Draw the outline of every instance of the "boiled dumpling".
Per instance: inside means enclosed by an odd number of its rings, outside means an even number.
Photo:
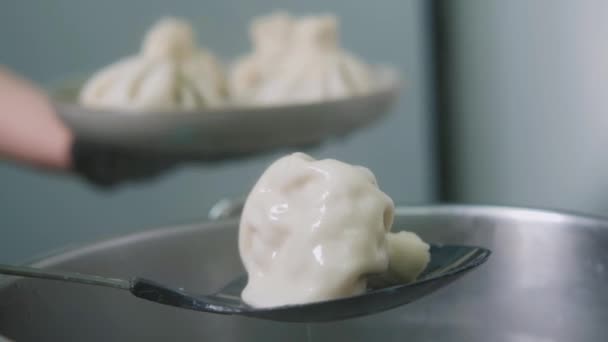
[[[286,12],[278,11],[266,16],[255,18],[250,26],[249,33],[253,48],[253,52],[250,54],[237,60],[232,69],[229,76],[229,88],[233,101],[240,103],[249,103],[255,101],[255,92],[265,80],[269,78],[276,66],[287,52],[294,23],[294,19]]]
[[[264,172],[248,196],[241,217],[239,232],[239,251],[248,276],[248,282],[241,295],[244,302],[257,307],[265,307],[305,303],[332,299],[360,294],[369,287],[382,286],[411,282],[423,271],[430,259],[429,248],[416,234],[407,232],[390,233],[394,216],[394,204],[390,197],[380,190],[375,177],[369,169],[331,159],[317,160],[303,153],[295,153],[279,159]]]
[[[373,174],[368,169],[330,159],[316,160],[301,152],[283,157],[274,163],[264,172],[248,197],[241,217],[239,237],[239,246],[241,258],[249,275],[248,282],[242,294],[243,300],[252,306],[263,307],[319,301],[364,293],[367,284],[365,275],[386,272],[389,261],[386,234],[390,229],[393,218],[394,206],[391,198],[379,189]]]
[[[85,106],[96,108],[108,108],[133,111],[191,110],[200,108],[221,106],[225,103],[225,80],[219,64],[213,55],[196,45],[194,32],[188,22],[177,18],[164,18],[155,24],[145,36],[140,53],[117,62],[99,71],[86,83],[81,92],[79,100]]]
[[[295,20],[285,20],[284,28],[280,30],[281,44],[277,44],[273,58],[262,60],[253,66],[247,66],[247,60],[242,62],[235,67],[234,74],[240,74],[241,78],[235,78],[231,80],[233,94],[236,98],[258,104],[268,105],[288,103],[302,103],[326,100],[367,93],[373,88],[373,75],[370,67],[340,47],[337,18],[331,15],[306,16]],[[247,68],[257,70],[255,82],[244,82],[243,70]]]

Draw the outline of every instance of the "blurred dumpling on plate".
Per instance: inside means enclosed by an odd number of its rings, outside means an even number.
[[[244,83],[245,77],[231,79],[231,90],[236,98],[244,99],[254,104],[271,105],[290,103],[306,103],[327,100],[368,93],[374,85],[372,71],[370,67],[340,46],[338,24],[337,18],[332,15],[313,15],[290,20],[288,27],[281,30],[283,44],[280,53],[275,53],[273,59],[260,59],[255,67],[257,72],[255,82]],[[243,71],[250,60],[243,60],[233,68],[233,75]],[[246,90],[234,93],[237,88],[234,83]],[[268,25],[274,17],[266,19]],[[256,56],[256,51],[250,58]]]
[[[252,22],[249,29],[249,34],[253,49],[251,53],[237,60],[230,73],[228,81],[229,89],[233,100],[238,103],[249,103],[253,101],[255,97],[255,91],[268,76],[287,52],[290,41],[294,20],[288,13],[281,11],[277,11],[268,15],[256,18]]]
[[[81,90],[79,101],[82,105],[93,108],[115,109],[129,111],[178,111],[217,107],[225,104],[226,98],[225,79],[219,63],[211,53],[197,46],[193,29],[187,21],[176,18],[163,18],[156,23],[145,36],[140,53],[123,59],[102,69],[91,77]]]

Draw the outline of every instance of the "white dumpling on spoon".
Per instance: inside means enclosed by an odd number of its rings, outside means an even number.
[[[267,307],[315,302],[362,294],[368,287],[368,277],[377,275],[389,286],[393,281],[404,283],[414,280],[426,266],[429,260],[428,245],[412,233],[389,234],[394,219],[394,204],[390,197],[380,190],[375,177],[371,171],[365,168],[331,159],[317,160],[302,153],[295,153],[281,158],[267,168],[249,194],[242,212],[239,231],[239,252],[248,275],[248,282],[241,296],[246,303],[255,307]]]
[[[142,112],[151,111],[179,111],[222,106],[226,100],[225,79],[219,63],[211,53],[196,45],[194,32],[190,24],[185,20],[176,18],[163,18],[156,23],[145,36],[140,53],[123,59],[106,67],[92,76],[82,88],[79,98],[81,104],[90,108],[111,109]]]
[[[282,158],[272,164],[260,178],[247,199],[241,218],[239,238],[239,247],[242,260],[249,275],[249,281],[242,295],[244,301],[258,307],[305,303],[353,295],[364,292],[366,288],[365,274],[382,273],[388,268],[389,259],[385,235],[392,224],[394,207],[391,199],[379,189],[370,170],[329,159],[316,160],[302,153],[296,153]]]

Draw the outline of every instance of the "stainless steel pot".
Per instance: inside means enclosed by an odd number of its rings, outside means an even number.
[[[254,341],[499,341],[608,341],[608,221],[554,212],[509,208],[470,206],[399,207],[395,228],[417,231],[426,241],[450,243],[476,244],[488,247],[494,251],[488,263],[450,286],[426,298],[404,307],[373,316],[333,323],[311,325],[278,323],[184,311],[132,298],[126,293],[105,289],[37,280],[3,278],[0,287],[0,333],[17,341]],[[97,243],[61,253],[35,263],[37,266],[123,277],[141,275],[177,286],[204,292],[214,289],[242,271],[236,245],[237,220],[228,220],[154,230]]]

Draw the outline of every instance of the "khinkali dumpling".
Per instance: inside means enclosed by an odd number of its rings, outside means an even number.
[[[230,93],[234,101],[238,103],[245,103],[252,102],[255,98],[255,91],[265,80],[269,78],[269,75],[287,52],[294,23],[294,19],[287,12],[278,11],[268,15],[254,19],[250,27],[249,33],[253,48],[253,52],[250,54],[237,60],[232,69],[229,76],[229,87]]]
[[[225,104],[225,80],[219,64],[213,55],[196,45],[194,32],[188,22],[177,18],[164,18],[155,24],[146,35],[139,54],[125,58],[99,71],[86,83],[81,92],[79,100],[85,106],[97,108],[110,108],[133,111],[188,110],[207,107],[216,107]]]
[[[314,302],[361,294],[369,287],[381,287],[411,282],[417,278],[430,261],[429,246],[414,233],[402,231],[391,234],[395,210],[393,200],[380,189],[374,175],[369,169],[332,159],[317,160],[303,153],[295,153],[283,157],[271,164],[256,183],[246,200],[241,217],[239,232],[239,252],[248,275],[247,284],[240,296],[247,304],[257,307],[267,307]]]
[[[258,58],[254,64],[254,57],[258,56],[259,48],[252,54],[249,60],[244,60],[234,68],[233,74],[242,76],[231,78],[233,96],[238,100],[267,105],[289,103],[301,103],[312,102],[368,93],[373,88],[373,77],[370,67],[339,46],[338,21],[333,15],[304,16],[298,19],[284,20],[285,24],[274,32],[276,38],[272,58]],[[250,74],[256,75],[253,82],[245,82],[244,70],[252,70]],[[272,19],[278,22],[279,17],[266,18],[265,24],[271,27]]]
[[[247,198],[241,217],[239,236],[239,249],[242,260],[249,276],[247,285],[242,293],[243,300],[252,306],[264,307],[313,302],[360,294],[366,290],[366,275],[385,272],[389,264],[389,254],[386,234],[390,231],[394,213],[394,204],[390,197],[380,190],[372,172],[365,168],[331,159],[317,160],[302,153],[295,153],[284,157],[273,163],[262,175]]]

